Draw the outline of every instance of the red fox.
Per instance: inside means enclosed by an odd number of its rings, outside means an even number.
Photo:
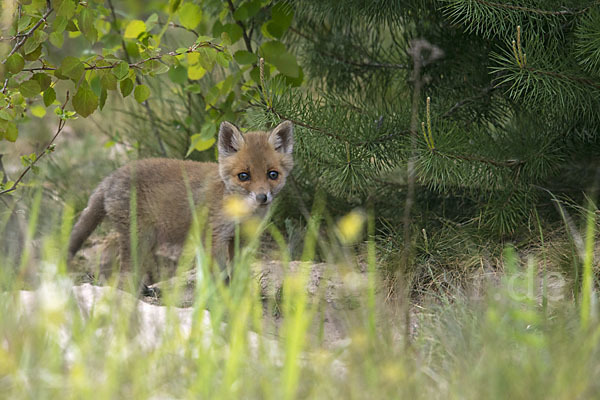
[[[121,269],[128,268],[130,261],[130,195],[135,187],[137,215],[137,233],[141,251],[154,253],[158,247],[166,246],[181,252],[192,223],[192,210],[190,206],[190,194],[196,207],[206,207],[212,235],[212,252],[223,270],[225,260],[232,257],[235,223],[223,210],[228,197],[234,195],[240,196],[253,214],[263,218],[277,193],[284,187],[287,178],[293,167],[293,124],[285,120],[269,132],[255,131],[243,134],[236,126],[224,121],[220,126],[218,137],[218,163],[200,162],[158,158],[135,161],[119,169],[104,179],[94,191],[71,233],[68,250],[70,260],[105,216],[113,223],[119,235]],[[150,275],[145,279],[153,280]]]

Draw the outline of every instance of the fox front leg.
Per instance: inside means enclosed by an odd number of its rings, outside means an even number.
[[[218,277],[223,279],[226,285],[228,285],[232,278],[232,270],[234,250],[234,243],[233,239],[220,243],[216,242],[213,246],[213,256],[216,263],[218,267]]]

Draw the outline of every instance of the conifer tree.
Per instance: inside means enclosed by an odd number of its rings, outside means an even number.
[[[257,125],[283,118],[293,120],[298,127],[296,153],[296,182],[307,191],[323,190],[340,210],[374,201],[379,215],[401,225],[407,206],[410,216],[450,218],[505,237],[519,232],[532,218],[535,209],[549,205],[550,193],[574,195],[590,187],[600,171],[600,1],[514,0],[507,3],[483,0],[342,1],[332,0],[303,0],[287,3],[294,10],[294,20],[284,39],[298,56],[306,78],[302,88],[282,90],[276,81],[266,81],[262,102],[253,115]]]

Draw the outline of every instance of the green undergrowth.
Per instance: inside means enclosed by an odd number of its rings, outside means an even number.
[[[196,222],[178,271],[182,275],[189,264],[197,268],[194,306],[186,309],[175,307],[176,292],[162,292],[162,317],[142,312],[152,307],[119,290],[105,291],[90,307],[74,294],[65,256],[74,211],[67,207],[54,220],[54,230],[34,239],[41,202],[34,199],[27,220],[25,244],[19,257],[0,256],[0,393],[2,398],[153,398],[268,399],[461,398],[561,399],[592,398],[600,396],[600,332],[594,276],[594,213],[588,213],[582,232],[583,246],[578,263],[581,273],[579,290],[574,294],[566,274],[544,275],[544,259],[532,253],[526,257],[509,247],[502,254],[503,271],[482,282],[482,290],[473,293],[451,285],[435,291],[436,278],[432,278],[430,290],[423,290],[419,303],[408,303],[402,296],[388,297],[375,242],[375,218],[358,212],[328,224],[321,204],[317,200],[306,228],[300,259],[310,265],[318,252],[328,252],[329,264],[359,262],[351,267],[367,276],[367,284],[357,289],[355,313],[347,315],[340,311],[339,319],[347,318],[348,338],[326,344],[314,337],[314,325],[324,323],[314,294],[307,292],[308,271],[285,276],[279,307],[284,320],[276,336],[265,331],[264,301],[257,283],[248,272],[255,259],[257,241],[237,250],[234,281],[225,287],[209,268],[208,253],[198,238],[202,237],[202,217]],[[277,244],[284,266],[290,259],[285,235],[271,225],[263,226]],[[359,237],[365,223],[367,233],[363,253],[358,258],[349,245]],[[427,250],[436,255],[435,242]]]

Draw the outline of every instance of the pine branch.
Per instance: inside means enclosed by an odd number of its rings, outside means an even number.
[[[595,82],[589,79],[572,76],[566,75],[561,73],[550,71],[546,71],[533,68],[526,66],[523,68],[535,74],[538,74],[550,76],[569,81],[579,83],[590,86],[596,89],[600,89],[600,83]]]
[[[486,96],[499,87],[490,85],[486,87],[482,90],[480,94],[464,99],[460,101],[455,104],[443,114],[440,116],[443,118],[447,118],[459,109],[464,106],[476,100],[478,100]]]
[[[347,59],[339,55],[323,50],[319,45],[314,39],[293,27],[290,27],[289,30],[299,36],[319,46],[317,50],[319,53],[331,58],[344,64],[350,65],[361,68],[378,68],[401,69],[408,69],[408,66],[404,64],[382,63],[370,62],[358,62]]]
[[[573,10],[567,9],[558,11],[537,9],[527,7],[508,4],[498,3],[485,0],[473,0],[478,3],[490,7],[504,9],[509,10],[522,11],[542,15],[564,16],[565,15],[578,15],[587,11],[591,8],[595,6],[600,5],[600,1],[596,1],[583,8],[577,10]]]
[[[516,168],[520,167],[526,163],[522,160],[513,160],[499,161],[491,159],[476,156],[462,155],[439,151],[438,149],[431,149],[430,151],[441,156],[450,158],[452,159],[468,161],[473,161],[491,165],[496,167],[511,168]]]
[[[271,107],[267,109],[280,119],[289,121],[296,125],[318,132],[322,133],[326,136],[334,139],[342,143],[346,143],[353,146],[366,146],[374,144],[379,144],[396,138],[398,135],[407,136],[411,134],[411,130],[404,130],[383,136],[373,140],[368,140],[353,142],[336,134],[322,128],[314,126],[296,119],[290,117],[283,114]]]

